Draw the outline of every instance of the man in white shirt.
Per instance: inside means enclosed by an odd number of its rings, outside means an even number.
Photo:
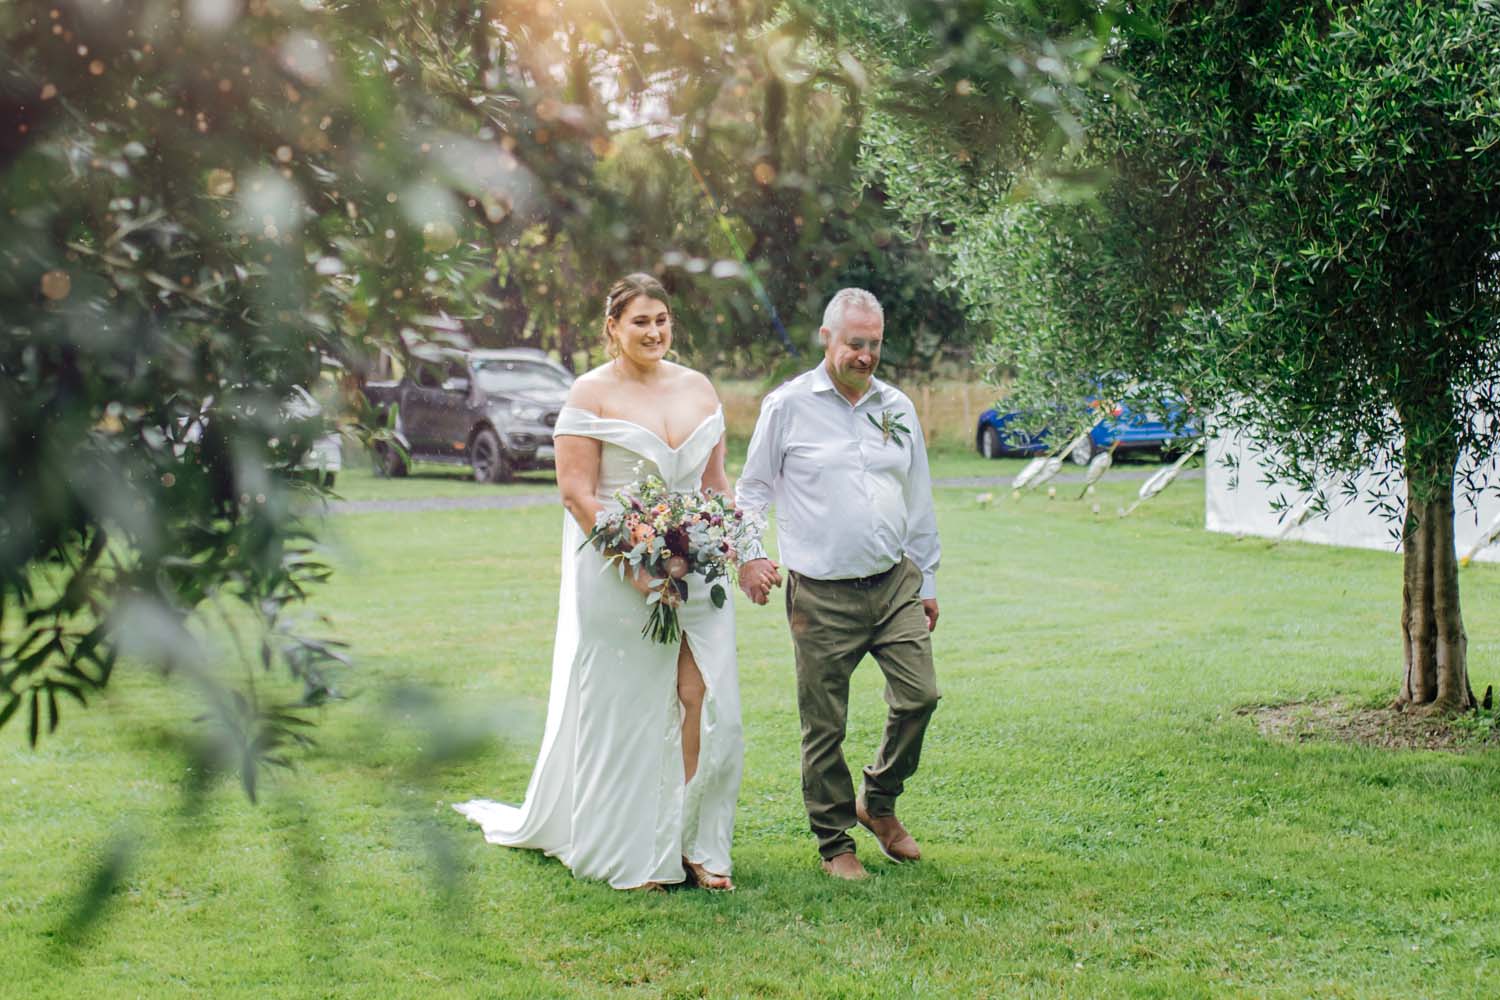
[[[929,637],[938,620],[935,579],[940,553],[925,445],[914,405],[904,393],[874,378],[883,338],[883,312],[877,298],[863,289],[845,288],[830,299],[818,334],[826,352],[821,365],[776,389],[764,400],[737,489],[737,504],[752,522],[764,524],[767,507],[775,503],[780,556],[789,573],[786,602],[796,658],[804,798],[825,871],[838,878],[865,878],[849,831],[857,822],[868,828],[892,861],[918,860],[919,846],[895,816],[895,802],[918,765],[924,733],[938,698]],[[843,753],[850,675],[867,652],[873,656],[886,678],[887,725],[873,765],[865,767],[858,797]],[[740,586],[754,602],[765,605],[781,574],[756,541],[740,570]]]

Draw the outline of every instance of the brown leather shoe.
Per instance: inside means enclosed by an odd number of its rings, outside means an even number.
[[[850,851],[822,861],[821,866],[826,873],[834,878],[851,881],[863,880],[868,876],[868,872],[858,860],[855,853]]]
[[[855,809],[858,822],[873,834],[883,854],[894,863],[901,863],[920,860],[921,856],[919,845],[894,815],[885,817],[873,817],[868,813],[863,795],[856,799]]]

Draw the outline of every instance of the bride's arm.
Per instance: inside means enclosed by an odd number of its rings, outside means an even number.
[[[556,480],[564,507],[587,535],[594,529],[597,516],[604,506],[597,498],[602,456],[602,444],[599,439],[565,432],[554,435]],[[571,387],[565,405],[592,415],[603,413],[605,389],[595,371],[580,376]]]
[[[593,530],[598,513],[605,507],[596,497],[602,450],[602,444],[596,439],[576,435],[560,434],[554,438],[557,481],[564,506],[587,535]],[[626,575],[629,583],[642,594],[648,594],[650,575],[641,570]]]
[[[587,535],[594,529],[598,514],[605,506],[597,497],[602,458],[602,443],[599,439],[564,432],[554,435],[556,477],[562,501],[566,509]],[[569,394],[567,405],[597,415],[602,411],[601,388],[595,379],[586,374],[577,380]],[[649,575],[638,570],[626,576],[632,586],[643,594],[648,592]]]
[[[586,534],[593,530],[597,516],[603,505],[596,496],[599,477],[602,446],[597,439],[560,433],[554,440],[557,481],[563,504]]]
[[[732,495],[730,486],[725,468],[726,444],[725,438],[721,437],[711,454],[701,480],[701,488],[710,489],[722,495]]]
[[[732,489],[725,470],[726,444],[726,437],[722,434],[709,458],[700,482],[700,489],[710,489],[722,495],[732,495]],[[716,409],[722,405],[717,393],[711,381],[701,373],[695,373],[698,391],[702,394],[705,401],[711,402]]]

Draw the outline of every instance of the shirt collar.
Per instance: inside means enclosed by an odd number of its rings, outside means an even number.
[[[847,402],[833,382],[826,369],[826,360],[822,360],[810,374],[813,392],[831,392]],[[870,402],[883,402],[886,384],[872,375],[869,390],[852,407],[856,408]]]

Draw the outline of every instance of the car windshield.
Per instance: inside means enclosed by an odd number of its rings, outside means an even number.
[[[569,381],[565,374],[545,364],[524,361],[489,359],[474,361],[474,369],[481,389],[487,393],[538,390],[568,389]]]

